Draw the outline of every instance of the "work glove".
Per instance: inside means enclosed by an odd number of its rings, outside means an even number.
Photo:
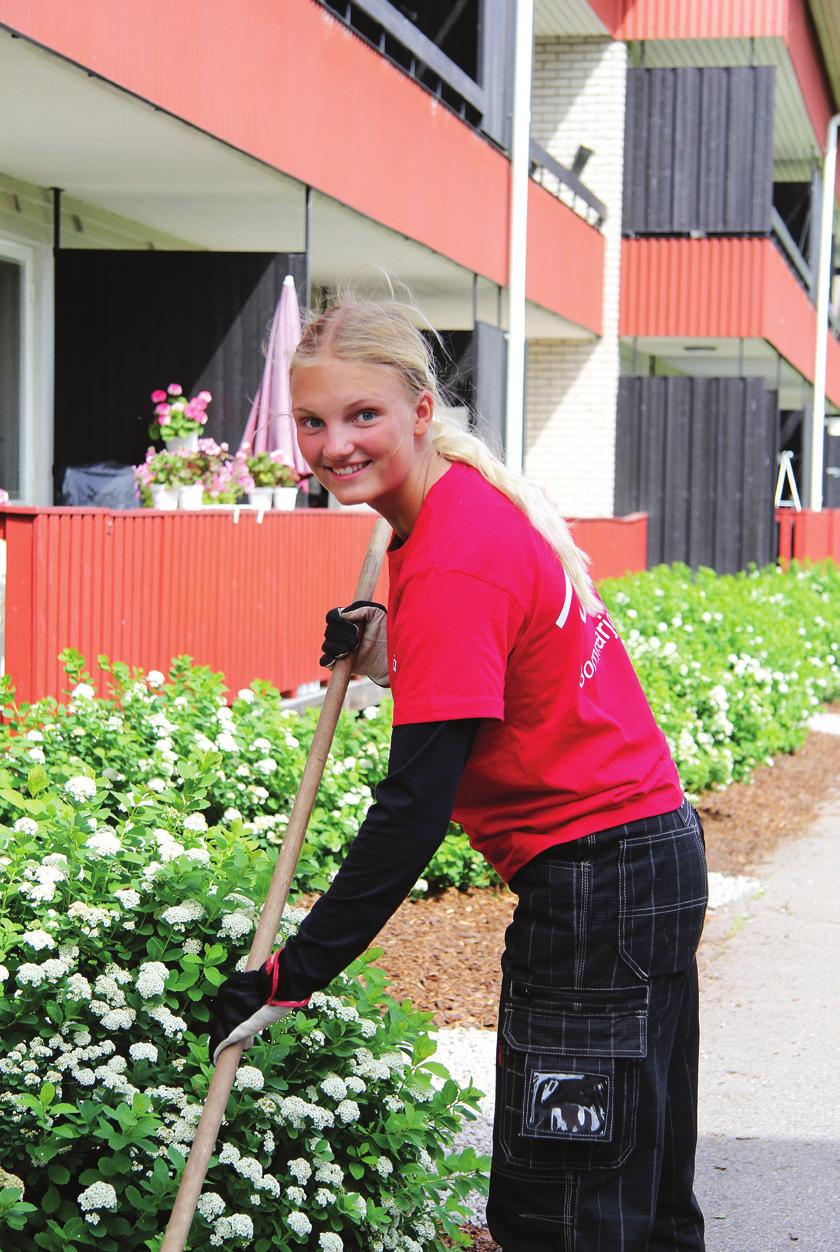
[[[390,687],[389,676],[386,626],[387,622],[387,611],[383,605],[374,602],[357,601],[344,608],[333,608],[326,614],[326,628],[319,665],[332,669],[336,661],[355,652],[354,672],[364,674],[380,687]]]
[[[295,1009],[305,1007],[309,1002],[309,998],[302,1001],[285,1001],[278,998],[279,966],[281,951],[274,953],[264,965],[255,970],[235,973],[220,986],[211,1007],[209,1053],[211,1062],[215,1065],[224,1047],[244,1041],[243,1049],[251,1048],[254,1036]]]

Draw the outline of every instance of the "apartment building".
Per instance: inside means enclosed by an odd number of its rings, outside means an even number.
[[[172,379],[214,392],[211,433],[237,443],[263,365],[259,349],[285,274],[294,274],[303,301],[348,282],[381,293],[390,277],[407,283],[447,346],[450,390],[570,515],[649,512],[649,557],[731,569],[774,556],[773,496],[778,451],[789,448],[803,492],[816,454],[812,413],[817,273],[834,262],[817,256],[820,179],[829,120],[840,103],[840,8],[830,0],[416,0],[252,0],[182,0],[170,6],[126,0],[78,0],[70,7],[39,0],[0,0],[0,481],[18,501],[52,505],[66,465],[105,460],[137,462],[146,444],[147,393]],[[840,506],[840,348],[833,321],[827,349],[828,418],[820,447],[824,503]]]

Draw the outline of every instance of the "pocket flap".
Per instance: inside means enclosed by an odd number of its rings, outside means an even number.
[[[563,997],[553,992],[550,1001],[529,996],[524,1001],[518,998],[506,1008],[502,1029],[502,1036],[512,1048],[520,1051],[550,1055],[589,1057],[645,1057],[647,1053],[647,994],[645,989],[638,992],[624,992],[612,999],[609,992],[599,993],[596,1000],[591,992],[583,999],[572,991]]]

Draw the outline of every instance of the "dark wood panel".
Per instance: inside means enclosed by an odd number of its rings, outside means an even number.
[[[776,393],[766,391],[763,379],[637,378],[621,379],[616,434],[615,511],[619,514],[641,509],[649,513],[648,563],[683,561],[695,568],[704,564],[722,572],[734,572],[753,562],[762,565],[774,559],[773,495],[777,449],[778,410]]]
[[[769,233],[772,202],[774,66],[648,69],[630,69],[627,82],[623,222],[624,233]]]
[[[206,433],[237,446],[264,367],[263,349],[286,273],[293,273],[300,293],[304,275],[303,254],[282,254],[66,250],[56,256],[56,336],[55,475],[59,484],[66,465],[108,460],[131,464],[141,460],[149,443],[147,429],[152,413],[150,391],[176,380],[190,395],[205,387],[213,394]]]

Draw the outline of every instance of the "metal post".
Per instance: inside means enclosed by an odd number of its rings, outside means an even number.
[[[516,11],[514,96],[511,159],[511,184],[508,281],[509,299],[509,318],[505,427],[506,464],[517,473],[522,469],[524,441],[525,340],[525,318],[530,137],[532,63],[533,55],[533,0],[518,0]]]
[[[835,188],[837,138],[840,114],[834,114],[828,125],[825,160],[823,169],[820,232],[817,262],[818,266],[814,379],[814,395],[809,458],[807,504],[813,510],[819,511],[822,507],[823,468],[829,289],[833,260],[832,235]]]
[[[64,189],[54,186],[50,188],[53,198],[53,251],[54,255],[59,252],[61,245],[61,197]]]
[[[311,185],[306,185],[305,192],[305,267],[304,290],[304,302],[306,310],[311,307],[311,251],[312,229],[312,189]]]

